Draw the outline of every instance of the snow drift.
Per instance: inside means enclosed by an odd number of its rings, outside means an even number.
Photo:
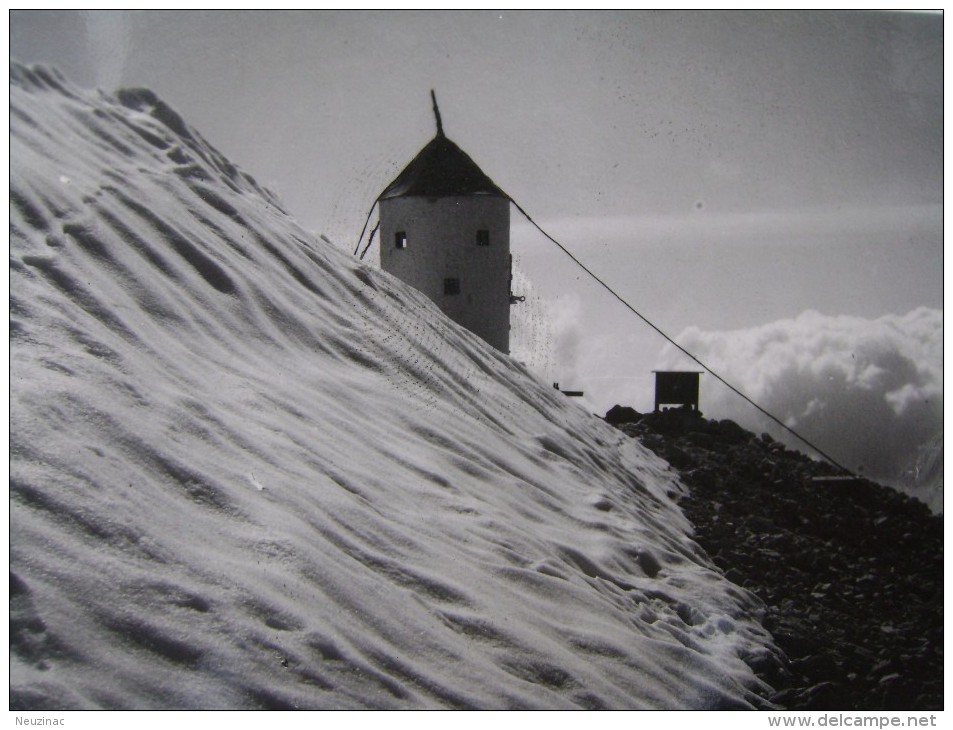
[[[440,314],[422,295],[305,233],[254,180],[232,166],[150,91],[134,90],[112,96],[78,90],[50,69],[11,66],[11,704],[13,708],[665,708],[758,706],[766,689],[747,666],[777,651],[756,619],[761,603],[722,577],[691,537],[691,527],[672,500],[683,488],[666,464]]]

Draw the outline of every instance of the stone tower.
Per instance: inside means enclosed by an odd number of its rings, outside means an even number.
[[[437,134],[379,196],[381,268],[427,295],[449,317],[504,353],[509,353],[511,274],[509,197],[454,143],[445,136],[434,96]]]

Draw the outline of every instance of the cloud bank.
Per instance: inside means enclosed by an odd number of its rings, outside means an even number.
[[[577,293],[569,292],[558,298],[552,299],[543,297],[534,283],[520,268],[518,259],[514,259],[512,293],[525,298],[511,308],[510,350],[513,357],[523,363],[532,372],[546,382],[559,382],[562,388],[578,389],[583,383],[580,365],[581,356],[586,344],[583,326],[583,306],[581,297]]]
[[[748,329],[731,331],[704,331],[692,326],[676,338],[679,343],[760,405],[849,468],[887,483],[898,483],[917,455],[919,448],[942,432],[942,311],[921,307],[903,316],[887,315],[874,320],[850,316],[828,316],[809,310],[796,317]],[[702,381],[702,409],[708,417],[734,419],[746,427],[764,429],[800,450],[807,449],[709,376]],[[660,368],[686,368],[693,364],[671,346],[661,354]]]

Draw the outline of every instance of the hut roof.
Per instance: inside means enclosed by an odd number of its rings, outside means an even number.
[[[432,197],[442,197],[476,195],[488,195],[508,198],[505,192],[496,185],[463,150],[445,136],[441,131],[415,157],[381,194],[378,200],[409,196]]]

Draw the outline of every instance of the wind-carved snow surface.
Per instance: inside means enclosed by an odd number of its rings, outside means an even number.
[[[14,708],[690,708],[758,706],[765,689],[745,662],[776,651],[758,621],[759,601],[724,579],[690,537],[691,528],[671,498],[683,489],[666,464],[449,320],[420,294],[305,233],[264,190],[220,156],[151,92],[131,91],[112,97],[76,89],[52,70],[11,68],[11,703]],[[316,169],[314,185],[334,184]]]

